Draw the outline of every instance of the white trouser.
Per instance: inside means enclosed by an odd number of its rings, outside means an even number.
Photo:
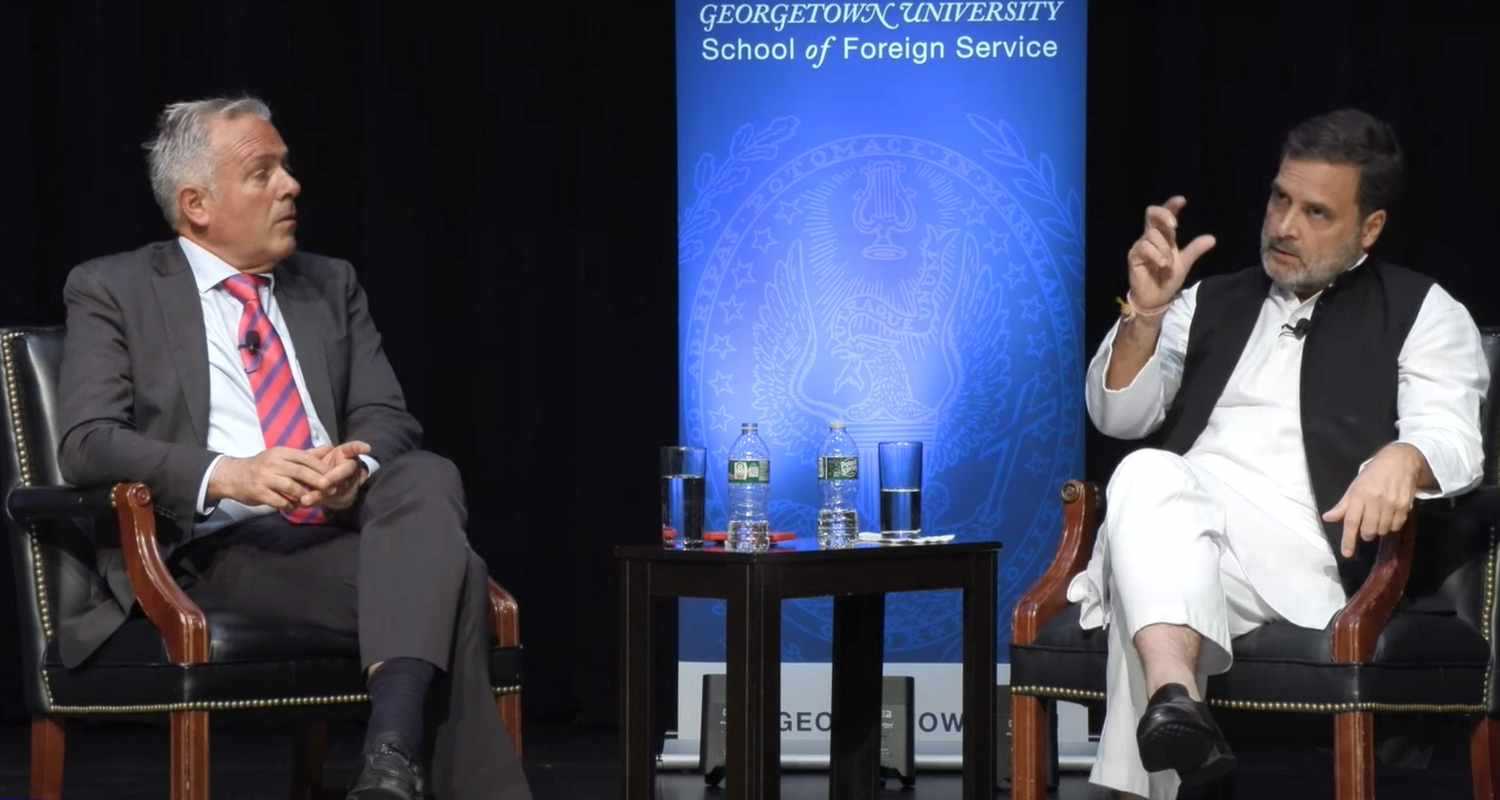
[[[1281,617],[1251,584],[1230,540],[1245,541],[1248,533],[1280,527],[1262,509],[1180,456],[1159,450],[1138,450],[1122,461],[1108,485],[1106,516],[1088,569],[1073,579],[1068,599],[1083,603],[1081,622],[1086,627],[1109,625],[1106,715],[1090,782],[1154,799],[1175,797],[1180,783],[1175,771],[1147,773],[1141,765],[1135,729],[1148,701],[1143,668],[1132,638],[1145,626],[1160,623],[1188,626],[1203,637],[1196,681],[1201,696],[1208,676],[1228,670],[1232,661],[1230,639]],[[1230,524],[1237,528],[1234,538],[1227,534]]]

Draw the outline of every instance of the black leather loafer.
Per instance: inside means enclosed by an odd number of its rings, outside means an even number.
[[[1172,683],[1163,686],[1152,696],[1137,729],[1137,742],[1143,766],[1148,772],[1175,769],[1185,785],[1198,785],[1212,781],[1231,772],[1237,762],[1221,731],[1213,720],[1205,703],[1192,700],[1185,686]]]
[[[420,766],[412,761],[401,749],[389,743],[379,742],[363,758],[363,767],[353,787],[347,795],[347,800],[427,800],[424,777]]]

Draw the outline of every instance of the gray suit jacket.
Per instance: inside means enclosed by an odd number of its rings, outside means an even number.
[[[176,239],[88,262],[73,269],[66,284],[67,327],[61,376],[60,466],[66,480],[78,486],[141,480],[151,488],[159,511],[178,528],[160,534],[181,541],[195,524],[197,495],[207,467],[218,454],[207,449],[209,402],[208,356],[200,298],[188,261]],[[386,462],[418,446],[421,427],[406,410],[401,388],[386,358],[363,291],[349,262],[298,252],[276,266],[275,296],[293,341],[312,404],[334,443],[358,439],[369,443],[376,461]],[[98,571],[105,583],[83,603],[62,603],[60,647],[65,664],[76,667],[123,622],[134,601],[118,549],[103,549],[98,556]]]

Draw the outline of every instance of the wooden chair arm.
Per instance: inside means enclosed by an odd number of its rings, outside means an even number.
[[[1014,644],[1030,644],[1035,641],[1042,627],[1067,605],[1066,589],[1073,576],[1084,569],[1092,552],[1099,523],[1099,487],[1094,483],[1074,480],[1066,483],[1060,493],[1064,508],[1061,540],[1051,565],[1017,604],[1014,612],[1012,638]]]
[[[498,647],[520,647],[519,626],[519,610],[518,603],[511,594],[492,579],[487,583],[491,609],[491,622]]]
[[[1382,538],[1373,568],[1359,589],[1335,619],[1332,642],[1332,662],[1348,664],[1367,663],[1373,658],[1376,643],[1405,591],[1412,564],[1417,527],[1417,515],[1413,512],[1401,529]]]
[[[209,637],[204,613],[180,588],[163,562],[157,540],[156,515],[150,490],[144,483],[120,483],[113,487],[112,494],[119,526],[121,548],[129,582],[145,614],[162,635],[170,660],[179,665],[206,663],[209,655]]]

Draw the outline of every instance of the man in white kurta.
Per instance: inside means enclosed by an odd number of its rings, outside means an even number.
[[[1359,167],[1286,158],[1272,188],[1262,240],[1265,269],[1273,281],[1242,353],[1200,436],[1185,454],[1142,448],[1123,460],[1108,483],[1106,513],[1090,564],[1070,583],[1068,598],[1080,604],[1083,627],[1109,626],[1107,709],[1091,782],[1150,799],[1175,797],[1180,783],[1175,771],[1146,772],[1137,745],[1137,725],[1155,689],[1148,660],[1161,651],[1141,637],[1164,631],[1189,636],[1197,663],[1187,663],[1189,691],[1200,700],[1208,677],[1231,667],[1230,639],[1274,619],[1320,630],[1346,602],[1336,559],[1321,524],[1359,511],[1377,521],[1353,519],[1343,547],[1352,553],[1354,534],[1370,540],[1398,528],[1412,499],[1453,495],[1471,488],[1482,474],[1478,411],[1489,377],[1474,324],[1467,311],[1435,283],[1426,295],[1398,357],[1398,421],[1393,443],[1366,461],[1337,511],[1316,507],[1304,447],[1299,387],[1304,340],[1297,323],[1314,316],[1322,289],[1349,269],[1359,269],[1384,220],[1384,210],[1361,214],[1358,198]],[[1130,251],[1131,306],[1105,339],[1088,369],[1086,396],[1090,419],[1106,435],[1132,440],[1160,428],[1181,385],[1199,286],[1180,289],[1188,267],[1214,244],[1209,236],[1178,249],[1174,235],[1184,198],[1148,210],[1146,232]],[[1406,496],[1383,508],[1370,488],[1409,486]],[[1134,358],[1116,355],[1125,335],[1133,336]],[[1168,658],[1158,657],[1154,672],[1170,677]],[[1320,224],[1319,215],[1330,213],[1347,227]]]

